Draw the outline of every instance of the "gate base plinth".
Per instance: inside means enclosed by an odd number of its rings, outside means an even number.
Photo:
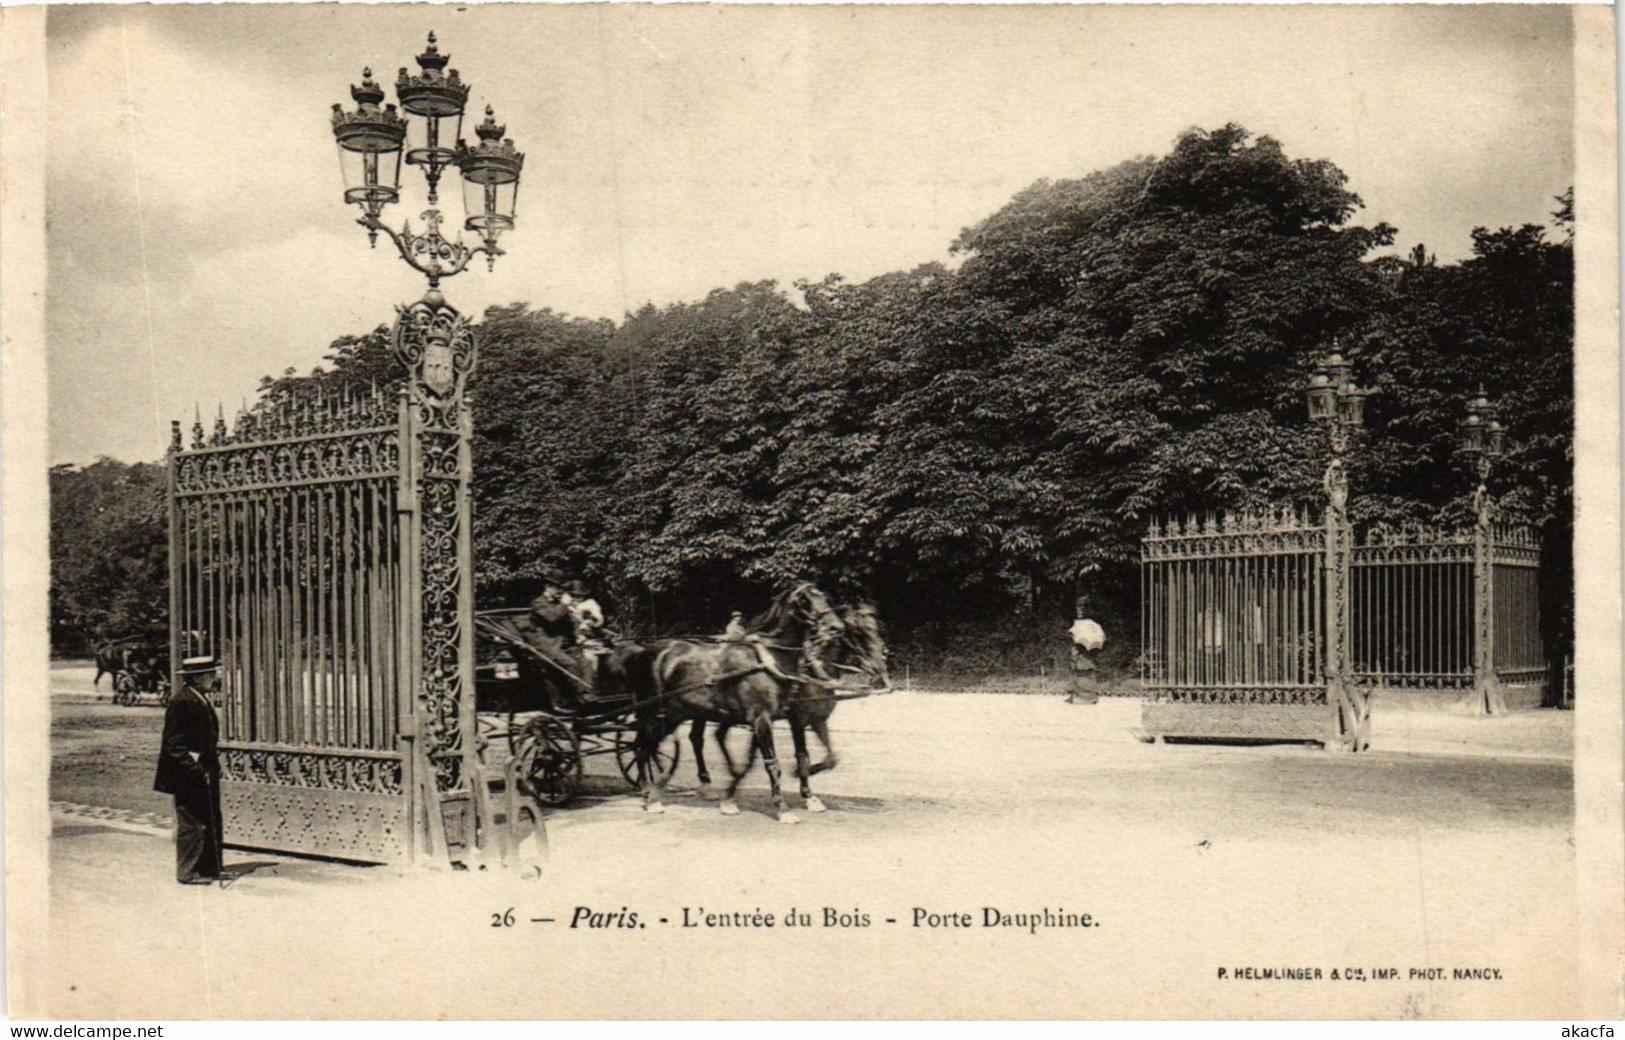
[[[1298,705],[1238,703],[1207,703],[1147,701],[1142,706],[1142,730],[1150,739],[1175,738],[1250,741],[1303,741],[1331,745],[1337,741],[1335,713],[1325,704]]]
[[[221,782],[222,810],[226,822],[225,843],[232,846],[265,849],[372,863],[390,863],[404,861],[408,823],[406,802],[401,796],[361,792],[344,792],[226,780]]]

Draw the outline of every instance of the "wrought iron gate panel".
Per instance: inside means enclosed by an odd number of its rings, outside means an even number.
[[[1153,525],[1142,546],[1142,682],[1145,728],[1153,736],[1307,739],[1359,748],[1363,745],[1368,701],[1359,687],[1471,690],[1487,712],[1506,708],[1500,685],[1534,685],[1545,677],[1538,611],[1538,543],[1530,530],[1486,524],[1464,531],[1374,526],[1358,537],[1335,507],[1322,523],[1281,511]]]
[[[1252,738],[1289,737],[1324,740],[1332,721],[1325,667],[1324,563],[1327,543],[1326,528],[1305,515],[1277,512],[1223,516],[1153,527],[1142,547],[1142,681],[1145,728],[1155,735]]]
[[[229,843],[365,860],[395,860],[405,855],[411,822],[408,770],[400,744],[402,675],[394,663],[402,616],[401,521],[396,507],[403,473],[399,408],[379,394],[282,410],[258,420],[244,415],[230,431],[221,417],[209,437],[197,423],[190,448],[183,448],[177,423],[171,445],[171,555],[174,652],[213,654],[221,666],[222,799]]]
[[[1508,685],[1538,684],[1545,681],[1547,669],[1539,612],[1539,544],[1532,531],[1521,527],[1497,525],[1490,530],[1492,626],[1493,634],[1492,665],[1498,682]]]
[[[1469,689],[1474,683],[1475,546],[1472,531],[1443,531],[1417,526],[1395,528],[1379,525],[1368,528],[1354,548],[1351,580],[1353,656],[1352,679],[1364,686],[1417,689]]]
[[[474,338],[467,321],[434,293],[400,313],[394,347],[410,378],[398,395],[372,391],[339,401],[312,399],[240,417],[232,430],[221,416],[209,434],[198,421],[189,447],[174,423],[170,455],[171,643],[173,666],[186,654],[210,653],[221,662],[222,792],[228,844],[386,862],[468,849],[477,842],[482,790],[474,734],[470,488],[471,420],[463,389],[474,362]]]

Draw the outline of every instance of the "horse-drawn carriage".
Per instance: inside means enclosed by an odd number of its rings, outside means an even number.
[[[475,618],[483,649],[476,673],[476,701],[483,740],[505,735],[521,787],[544,805],[562,805],[581,791],[586,757],[613,754],[622,777],[644,793],[647,808],[659,810],[660,793],[681,759],[677,728],[687,721],[701,785],[709,785],[703,754],[704,727],[710,723],[733,777],[721,809],[734,813],[733,792],[761,750],[781,818],[794,818],[784,810],[771,731],[776,718],[790,722],[802,792],[812,812],[823,808],[807,787],[807,776],[834,766],[826,722],[838,701],[889,690],[878,626],[868,608],[836,609],[808,582],[782,592],[758,623],[758,633],[741,639],[662,639],[644,645],[622,640],[608,647],[598,663],[596,682],[588,682],[570,662],[535,646],[526,636],[523,609],[479,612]],[[741,768],[729,753],[724,734],[735,725],[753,730],[750,759]],[[825,761],[811,764],[803,735],[810,727],[826,749]]]
[[[103,674],[112,676],[113,703],[130,707],[150,699],[161,705],[167,704],[170,693],[170,659],[167,632],[156,636],[150,633],[113,640],[98,647],[96,651],[97,672],[94,682],[97,686]]]

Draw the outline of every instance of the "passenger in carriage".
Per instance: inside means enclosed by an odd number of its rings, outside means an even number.
[[[583,681],[581,663],[570,650],[576,643],[576,624],[568,605],[564,601],[564,583],[554,575],[546,575],[541,595],[532,600],[528,614],[514,622],[514,628],[525,643],[533,648],[554,668]],[[562,684],[571,688],[571,694],[576,693],[575,684],[566,678]]]
[[[577,640],[583,645],[591,643],[601,643],[604,615],[598,602],[590,596],[583,581],[575,580],[569,583],[561,599],[571,615]]]
[[[600,660],[609,651],[603,637],[604,616],[600,604],[590,595],[583,581],[571,580],[561,599],[571,614],[575,638],[581,654],[581,676],[587,684],[586,697],[591,700],[597,696]]]
[[[543,578],[543,591],[531,601],[529,614],[520,621],[522,626],[563,644],[566,639],[573,639],[574,626],[567,605],[562,601],[563,583],[550,575]]]

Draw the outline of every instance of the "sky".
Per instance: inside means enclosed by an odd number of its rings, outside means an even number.
[[[171,420],[250,400],[261,376],[318,366],[334,338],[392,321],[394,305],[419,298],[424,284],[384,240],[372,251],[347,206],[328,116],[368,64],[387,86],[433,30],[472,90],[470,116],[491,104],[526,158],[516,228],[492,274],[480,262],[444,286],[464,314],[518,301],[576,315],[617,319],[644,304],[691,300],[743,281],[868,277],[947,259],[954,238],[1035,180],[1073,178],[1136,156],[1165,154],[1181,130],[1234,123],[1280,140],[1290,156],[1337,163],[1366,204],[1355,220],[1396,225],[1400,252],[1422,241],[1444,261],[1468,255],[1471,229],[1545,222],[1573,176],[1573,67],[1570,13],[1562,7],[1073,7],[293,6],[53,7],[48,23],[47,302],[49,453],[52,463],[159,459]],[[421,225],[421,176],[407,167],[403,200],[385,218]],[[461,222],[455,190],[441,204]]]

